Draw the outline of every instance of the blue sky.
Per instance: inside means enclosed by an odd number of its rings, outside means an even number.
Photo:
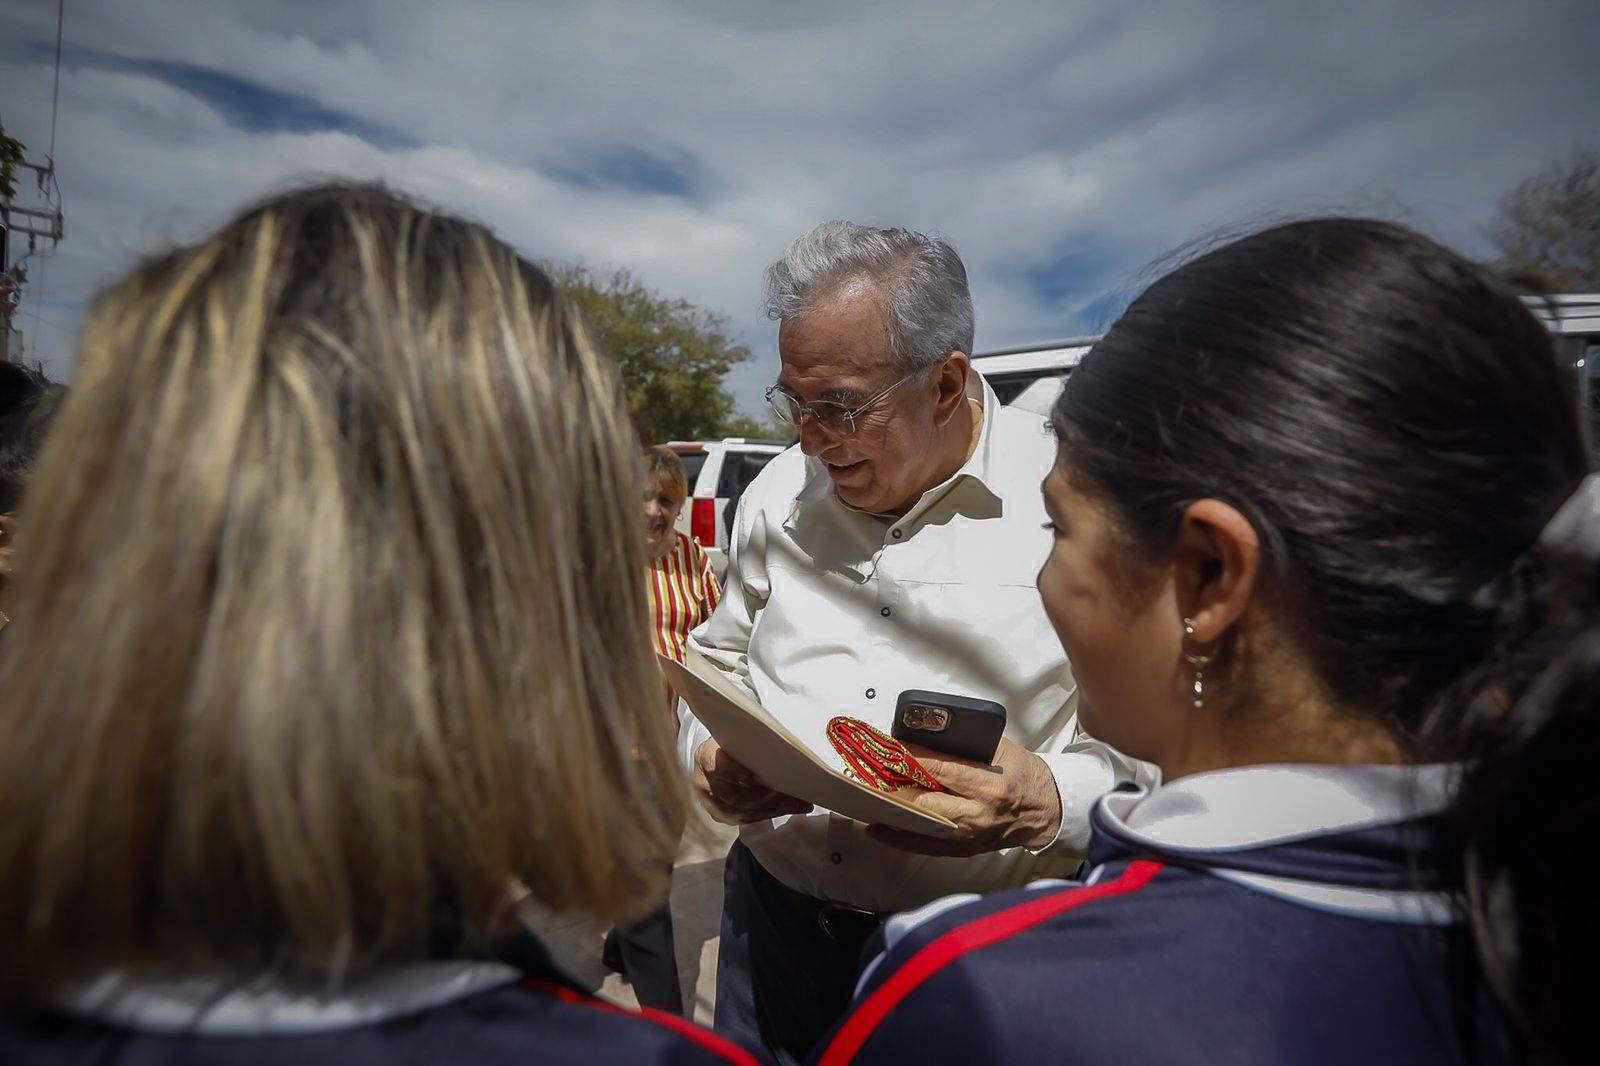
[[[724,313],[757,356],[730,381],[749,410],[776,372],[774,328],[760,316],[760,272],[797,234],[830,217],[940,232],[961,249],[974,283],[980,349],[1086,334],[1105,327],[1159,256],[1212,232],[1309,212],[1346,209],[1401,219],[1477,256],[1490,254],[1482,231],[1498,195],[1531,170],[1600,135],[1600,6],[1591,2],[1225,3],[761,3],[731,0],[644,3],[426,4],[410,0],[258,3],[239,0],[68,0],[57,154],[69,236],[54,256],[35,259],[19,320],[33,357],[68,378],[84,307],[96,289],[143,255],[199,235],[251,199],[313,176],[379,178],[490,224],[531,258],[629,267],[650,285]],[[0,120],[37,151],[47,144],[56,5],[48,0],[0,1]]]

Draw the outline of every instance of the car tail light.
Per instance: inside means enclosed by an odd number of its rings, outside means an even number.
[[[692,503],[691,520],[691,537],[706,548],[716,547],[715,500],[708,498],[695,498]]]

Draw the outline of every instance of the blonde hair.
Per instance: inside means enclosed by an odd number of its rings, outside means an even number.
[[[31,502],[26,563],[0,675],[0,944],[0,997],[26,998],[107,966],[129,971],[275,966],[322,974],[424,952],[445,931],[459,947],[479,948],[506,929],[514,881],[548,907],[625,921],[660,898],[686,813],[687,793],[663,716],[645,616],[636,447],[614,366],[546,276],[478,226],[425,211],[377,187],[325,186],[283,196],[247,212],[206,241],[150,261],[96,301],[85,332],[80,370],[37,474],[52,490]]]
[[[647,483],[652,487],[659,487],[664,490],[680,505],[687,499],[689,489],[686,472],[678,455],[669,448],[658,445],[647,447],[644,452]]]

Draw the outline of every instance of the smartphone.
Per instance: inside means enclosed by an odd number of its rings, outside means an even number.
[[[1007,713],[1004,706],[995,701],[923,690],[905,690],[898,697],[890,735],[904,743],[915,743],[942,753],[987,764],[991,763],[1005,728]]]

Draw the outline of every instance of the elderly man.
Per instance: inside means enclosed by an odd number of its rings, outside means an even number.
[[[964,266],[949,243],[911,232],[830,222],[799,239],[767,273],[767,314],[778,321],[781,375],[768,395],[778,416],[800,428],[800,445],[772,461],[745,493],[731,534],[723,605],[690,641],[816,751],[831,752],[824,726],[835,715],[857,716],[888,732],[898,692],[914,687],[993,699],[1008,708],[1008,725],[992,768],[918,752],[926,766],[954,792],[920,799],[961,827],[953,841],[864,827],[768,789],[723,751],[691,715],[684,718],[681,749],[703,800],[719,818],[744,826],[728,861],[718,976],[717,1027],[759,1039],[783,1061],[800,1058],[848,1004],[862,947],[883,916],[955,892],[985,892],[1074,871],[1082,857],[1092,800],[1144,770],[1076,729],[1076,684],[1033,585],[1049,547],[1039,485],[1054,461],[1054,444],[1038,417],[1005,408],[970,365],[974,316]]]

